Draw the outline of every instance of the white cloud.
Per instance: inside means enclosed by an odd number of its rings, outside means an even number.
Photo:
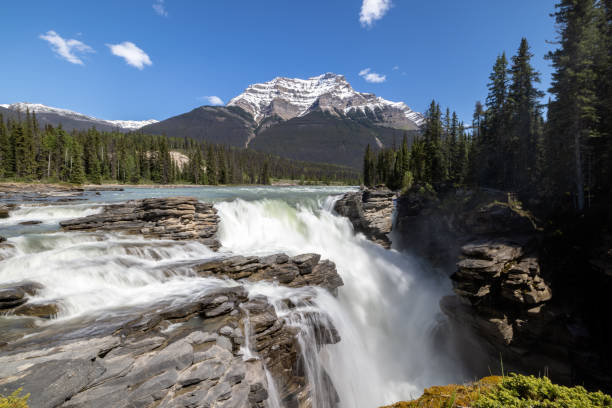
[[[371,27],[375,21],[381,19],[387,12],[391,8],[392,4],[391,0],[363,0],[359,19],[363,27]]]
[[[224,105],[224,103],[222,99],[220,97],[216,96],[204,96],[196,98],[207,102],[211,105]]]
[[[81,58],[82,54],[91,53],[95,52],[91,47],[76,39],[64,39],[54,31],[50,30],[46,34],[42,34],[38,37],[46,41],[50,44],[52,49],[57,55],[71,63],[80,65],[84,65],[84,64]]]
[[[152,65],[152,62],[149,56],[141,49],[131,42],[127,41],[119,44],[106,44],[110,49],[112,54],[116,56],[124,58],[127,64],[135,67],[141,70],[146,66]]]
[[[152,7],[157,14],[163,17],[167,17],[169,15],[168,14],[165,8],[164,1],[165,0],[156,0],[156,1],[152,6]]]
[[[381,83],[386,81],[386,75],[383,75],[373,72],[372,73],[370,68],[367,68],[360,71],[359,74],[365,81],[372,83]]]
[[[399,70],[399,66],[397,65],[395,65],[392,69],[396,71],[397,70]]]

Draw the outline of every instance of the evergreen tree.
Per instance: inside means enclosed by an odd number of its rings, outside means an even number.
[[[363,171],[363,181],[364,185],[369,187],[374,185],[374,168],[371,151],[369,143],[366,148],[364,156]]]
[[[554,69],[550,92],[556,97],[549,105],[549,123],[546,141],[547,181],[552,188],[552,192],[556,197],[565,191],[570,191],[575,198],[576,209],[580,212],[585,209],[585,171],[588,154],[590,138],[598,136],[598,122],[595,62],[599,32],[597,24],[598,20],[598,11],[596,7],[596,0],[561,0],[556,6],[557,10],[554,15],[559,31],[559,48],[548,55]]]
[[[530,61],[533,55],[530,51],[527,40],[522,38],[517,54],[512,58],[512,65],[509,72],[511,77],[508,95],[508,108],[510,115],[508,158],[511,162],[512,178],[506,184],[515,188],[522,188],[529,185],[536,181],[536,174],[539,140],[541,136],[541,127],[539,99],[543,96],[542,92],[535,88],[535,84],[540,82],[539,74],[531,65]]]
[[[482,155],[484,170],[479,181],[484,184],[487,183],[496,187],[501,187],[509,174],[510,168],[506,159],[508,154],[507,132],[508,126],[507,95],[508,80],[507,76],[508,68],[508,64],[505,52],[497,58],[493,68],[488,86],[489,91],[486,103],[485,126],[482,133],[481,139],[483,156]]]

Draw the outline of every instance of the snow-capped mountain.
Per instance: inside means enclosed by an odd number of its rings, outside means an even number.
[[[237,106],[250,113],[258,124],[267,118],[277,116],[284,120],[304,116],[317,108],[337,115],[343,114],[350,117],[357,117],[362,116],[380,125],[396,128],[414,129],[420,127],[424,121],[423,115],[410,109],[405,103],[389,101],[370,93],[363,93],[355,91],[347,81],[344,76],[330,73],[306,79],[278,77],[268,82],[250,85],[244,92],[231,100],[227,106]]]
[[[153,119],[141,121],[119,120],[105,120],[92,117],[76,112],[70,110],[46,106],[46,105],[31,103],[22,103],[4,104],[0,104],[0,108],[6,109],[12,112],[19,112],[23,114],[28,111],[36,114],[39,121],[44,124],[47,123],[55,125],[61,124],[67,129],[87,129],[94,126],[100,130],[107,130],[118,129],[125,132],[137,130],[147,125],[159,122]]]

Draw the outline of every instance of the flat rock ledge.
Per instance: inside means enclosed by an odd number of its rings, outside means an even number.
[[[117,231],[132,234],[141,234],[147,238],[182,240],[197,240],[215,250],[220,247],[220,243],[214,238],[216,234],[219,220],[216,209],[210,203],[203,203],[192,197],[174,197],[170,198],[155,198],[129,201],[125,203],[105,206],[102,213],[76,219],[60,222],[61,227],[67,231]]]
[[[351,222],[356,232],[362,233],[370,240],[388,249],[391,247],[391,242],[388,236],[392,229],[392,217],[395,206],[394,201],[396,197],[395,193],[385,188],[367,189],[367,188],[360,191],[347,193],[335,203],[334,210],[340,215],[347,217]]]
[[[282,301],[283,317],[277,315],[278,304],[274,305],[264,296],[250,296],[241,280],[274,282],[294,287],[318,284],[334,292],[342,283],[333,263],[321,260],[318,255],[308,254],[292,257],[282,254],[263,257],[231,257],[191,264],[197,275],[228,279],[213,289],[205,289],[186,298],[162,300],[153,304],[106,315],[72,319],[31,328],[27,335],[5,341],[0,334],[0,394],[9,394],[19,387],[31,394],[29,404],[30,408],[47,407],[266,407],[270,406],[269,377],[273,378],[283,407],[311,408],[316,390],[308,381],[299,343],[300,328],[296,321],[308,322],[317,335],[317,348],[338,342],[340,338],[323,311],[315,312],[311,306],[311,293]],[[24,284],[6,291],[3,299],[23,299],[31,288]],[[328,391],[334,388],[327,376],[323,376],[322,384]],[[336,394],[332,391],[327,406],[337,406]],[[247,345],[253,356],[244,352]]]

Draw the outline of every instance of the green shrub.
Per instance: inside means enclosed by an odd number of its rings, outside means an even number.
[[[533,376],[527,376],[513,374],[503,379],[499,386],[487,393],[481,395],[479,399],[474,403],[473,407],[478,408],[577,408],[612,407],[612,397],[599,392],[588,392],[581,386],[567,387],[554,384],[546,377],[537,378]]]
[[[15,391],[9,396],[5,397],[0,394],[0,408],[28,408],[27,400],[31,394],[27,394],[23,396],[18,395],[21,393],[22,389],[20,388]]]

